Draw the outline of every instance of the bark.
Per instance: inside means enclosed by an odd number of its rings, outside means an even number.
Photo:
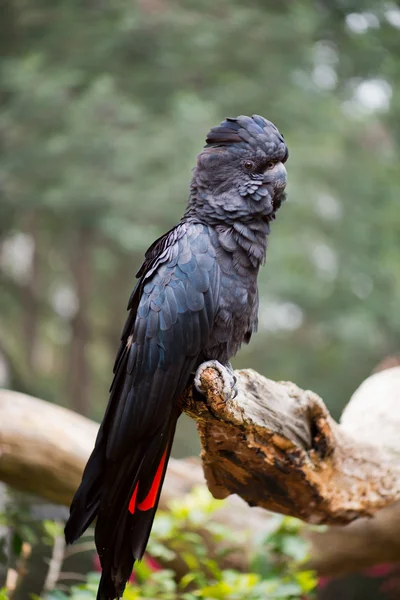
[[[360,518],[348,527],[331,527],[324,533],[309,533],[313,546],[313,564],[321,573],[342,572],[388,560],[400,560],[400,502],[395,503],[400,497],[400,438],[397,434],[400,424],[400,366],[372,375],[364,382],[350,400],[339,425],[334,422],[319,397],[290,383],[276,383],[265,379],[253,371],[237,372],[240,392],[237,398],[224,403],[221,398],[222,383],[216,371],[209,369],[203,374],[203,384],[207,390],[207,399],[202,398],[189,389],[182,399],[182,406],[197,422],[203,447],[202,458],[208,486],[217,498],[237,493],[248,503],[301,518],[312,523],[342,524]],[[80,480],[82,470],[94,443],[98,425],[68,410],[22,394],[0,390],[0,479],[20,489],[40,495],[54,502],[68,504]],[[260,509],[249,508],[235,496],[230,496],[227,506],[214,517],[236,531],[251,531],[255,535],[268,531],[268,513]],[[200,465],[194,460],[171,461],[160,504],[165,508],[170,500],[187,492],[194,486],[205,482]],[[374,518],[363,518],[375,514]]]
[[[346,527],[333,527],[324,532],[310,531],[307,536],[311,541],[313,549],[312,567],[322,574],[345,574],[379,563],[400,561],[400,502],[396,501],[381,510],[372,518],[360,518]],[[400,356],[390,356],[375,368],[375,374],[367,379],[355,393],[343,413],[341,420],[341,427],[361,443],[371,444],[372,440],[375,447],[386,448],[390,453],[390,458],[393,462],[393,474],[400,461],[400,365]]]
[[[359,571],[377,564],[390,563],[396,563],[400,561],[400,502],[396,502],[377,513],[373,519],[362,518],[347,526],[332,527],[323,532],[313,531],[306,532],[306,538],[312,543],[312,557],[310,561],[310,567],[322,575],[342,575]]]
[[[251,505],[294,516],[311,523],[338,524],[348,523],[359,517],[373,515],[380,509],[400,498],[400,410],[399,406],[400,368],[396,367],[371,376],[353,396],[345,410],[340,425],[334,421],[320,398],[314,392],[302,390],[289,381],[278,383],[268,380],[251,370],[237,372],[239,388],[239,394],[236,399],[224,402],[222,396],[223,383],[216,370],[208,369],[203,374],[202,385],[207,391],[207,401],[202,403],[190,393],[183,399],[182,406],[197,422],[202,446],[202,461],[209,490],[216,497],[221,499],[235,492]]]

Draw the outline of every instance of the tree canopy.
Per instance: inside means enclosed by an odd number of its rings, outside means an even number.
[[[321,394],[336,416],[353,390],[382,356],[397,351],[400,344],[398,241],[400,237],[399,187],[400,74],[398,64],[400,10],[396,5],[367,0],[303,2],[178,0],[98,1],[37,0],[30,2],[6,0],[1,21],[1,77],[0,256],[2,293],[0,297],[0,375],[8,386],[67,406],[99,419],[106,403],[112,365],[125,315],[125,307],[144,252],[153,239],[175,224],[184,210],[192,166],[208,129],[228,115],[259,113],[273,121],[284,134],[290,150],[288,200],[273,226],[266,265],[260,276],[260,331],[236,359],[236,366],[253,368],[273,379],[290,379]],[[177,453],[194,450],[184,427],[178,436]]]

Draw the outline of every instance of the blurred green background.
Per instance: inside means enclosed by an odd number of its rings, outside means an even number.
[[[400,8],[394,3],[371,1],[174,0],[5,0],[0,21],[1,72],[0,261],[0,384],[61,404],[99,420],[106,405],[113,362],[126,313],[125,308],[145,250],[155,238],[175,224],[185,208],[191,171],[209,128],[228,116],[258,113],[273,121],[285,136],[290,151],[288,199],[273,226],[266,265],[260,276],[260,331],[234,361],[237,368],[251,367],[271,378],[291,380],[320,394],[336,417],[356,387],[382,357],[400,348],[400,208],[399,136],[400,132]],[[192,424],[184,420],[178,430],[175,454],[182,455],[198,452]]]

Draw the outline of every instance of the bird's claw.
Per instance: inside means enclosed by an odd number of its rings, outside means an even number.
[[[222,393],[225,401],[236,398],[238,394],[237,378],[231,365],[223,365],[216,360],[211,360],[203,363],[199,366],[195,374],[194,383],[197,390],[204,395],[207,391],[202,387],[201,378],[204,371],[209,368],[217,370],[223,382]]]

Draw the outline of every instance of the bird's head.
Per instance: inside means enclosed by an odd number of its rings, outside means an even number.
[[[288,157],[288,150],[283,137],[273,123],[258,115],[225,119],[218,127],[211,129],[206,138],[206,146],[198,156],[192,184],[192,199],[206,216],[217,221],[242,220],[251,220],[258,217],[271,221],[284,200],[287,176],[284,164]]]

